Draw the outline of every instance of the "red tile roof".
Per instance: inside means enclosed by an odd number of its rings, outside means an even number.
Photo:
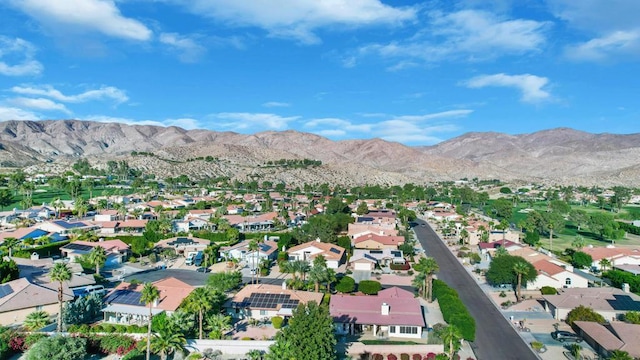
[[[354,322],[358,324],[393,325],[418,326],[422,327],[425,325],[421,306],[419,301],[411,292],[395,287],[393,287],[379,292],[378,295],[372,296],[333,295],[330,300],[330,313],[336,322]],[[389,307],[389,315],[382,315],[381,307],[386,303]]]

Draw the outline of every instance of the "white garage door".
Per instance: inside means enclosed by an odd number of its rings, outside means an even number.
[[[355,263],[354,266],[354,270],[371,270],[372,267],[370,263]]]

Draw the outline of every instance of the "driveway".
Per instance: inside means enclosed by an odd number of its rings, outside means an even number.
[[[356,284],[359,283],[364,280],[370,280],[371,278],[371,271],[367,270],[354,270],[353,269],[352,274],[348,275],[350,276],[354,279]]]
[[[460,297],[476,321],[476,338],[472,346],[478,359],[485,360],[499,359],[504,360],[537,360],[538,358],[486,295],[471,276],[450,251],[431,227],[422,220],[417,220],[418,226],[413,228],[420,243],[425,250],[427,255],[435,258],[440,268],[438,277],[457,291]],[[422,224],[427,224],[423,228]]]

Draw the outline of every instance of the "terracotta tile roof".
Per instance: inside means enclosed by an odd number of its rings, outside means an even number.
[[[548,275],[553,277],[553,276],[563,272],[567,271],[566,269],[562,267],[547,260],[541,260],[533,263],[533,265],[538,272],[539,273],[544,273]]]
[[[624,323],[625,322],[612,322],[607,325],[602,325],[596,322],[576,321],[575,324],[587,335],[603,348],[609,351],[617,350],[626,351],[632,358],[640,358],[640,343],[637,341],[640,337],[640,325]]]
[[[640,311],[640,296],[630,293],[626,293],[619,289],[607,287],[601,288],[569,288],[561,289],[557,295],[543,295],[544,299],[555,307],[562,309],[572,309],[581,305],[589,307],[597,311],[617,311],[621,312],[632,311]]]
[[[297,300],[301,303],[307,303],[313,301],[320,305],[324,294],[315,292],[284,289],[280,285],[261,284],[250,284],[241,289],[235,296],[226,303],[227,308],[232,303],[241,303],[246,301],[250,298],[252,294],[258,293],[265,294],[280,294],[289,295],[291,300]],[[278,304],[277,310],[280,309],[281,304]],[[249,307],[255,309],[261,309],[257,307]]]
[[[354,238],[353,242],[356,245],[365,241],[372,241],[377,242],[383,245],[393,245],[397,246],[403,244],[405,239],[401,236],[389,236],[373,234],[367,234]]]
[[[598,261],[605,258],[610,259],[625,256],[635,256],[640,257],[640,250],[636,249],[623,248],[607,247],[592,247],[587,246],[580,250],[590,255],[594,261]]]
[[[364,295],[360,296],[344,295],[333,295],[330,300],[330,313],[336,322],[344,323],[351,322],[358,324],[364,324],[408,326],[425,326],[423,318],[422,308],[418,299],[410,292],[395,287],[380,291],[376,296]],[[384,303],[389,304],[389,315],[383,315],[381,310]]]
[[[182,302],[195,288],[173,277],[163,279],[153,282],[160,292],[160,296],[157,308],[167,311],[176,311]],[[141,292],[144,287],[144,284],[139,284],[133,285],[127,282],[123,282],[116,286],[113,291],[122,290],[128,290],[136,292]]]
[[[31,282],[25,278],[21,278],[0,285],[0,313],[14,310],[34,308],[34,307],[54,304],[58,303],[57,284],[47,284],[48,286],[41,284],[36,284]],[[64,301],[68,301],[73,300],[72,292],[63,281],[63,293]]]
[[[115,239],[111,240],[107,240],[95,242],[83,241],[78,240],[69,244],[76,244],[89,246],[94,247],[99,246],[105,249],[106,252],[112,252],[114,251],[119,252],[128,250],[131,247],[119,239]]]

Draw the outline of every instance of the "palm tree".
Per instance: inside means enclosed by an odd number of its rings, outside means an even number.
[[[517,277],[517,288],[516,286],[517,301],[521,301],[522,299],[521,295],[522,279],[522,275],[526,274],[530,271],[529,264],[525,262],[520,261],[515,264],[514,263],[513,271],[516,273]]]
[[[187,311],[194,312],[198,314],[199,333],[199,339],[203,339],[203,321],[204,313],[212,309],[213,305],[213,301],[212,290],[205,287],[199,287],[194,290],[185,300],[185,307]]]
[[[95,246],[91,251],[88,258],[91,263],[95,266],[96,273],[99,277],[100,273],[100,268],[106,263],[107,255],[105,249],[101,246]]]
[[[320,266],[314,266],[310,268],[309,273],[309,280],[315,284],[315,292],[319,292],[319,287],[320,283],[324,280],[326,272],[326,269]]]
[[[254,279],[257,272],[256,265],[256,259],[258,256],[258,252],[259,246],[258,241],[254,239],[249,242],[249,243],[247,248],[252,258],[252,272],[251,270],[252,278],[252,284],[256,283],[255,282]]]
[[[583,348],[579,345],[574,343],[575,344],[570,344],[568,347],[568,349],[573,357],[573,358],[577,360],[581,358],[580,353],[582,349]]]
[[[262,350],[252,349],[246,353],[246,356],[251,360],[261,360],[263,359],[264,353]]]
[[[149,314],[147,334],[146,355],[146,360],[150,360],[150,353],[151,329],[153,313],[152,312],[152,307],[157,300],[159,299],[160,295],[159,290],[151,283],[146,282],[144,285],[141,295],[141,301],[149,306]]]
[[[180,351],[181,353],[184,349],[186,343],[186,339],[183,333],[176,331],[171,331],[171,329],[163,329],[157,333],[153,335],[153,339],[151,345],[155,353],[159,354],[162,360],[166,360],[168,355]]]
[[[63,282],[70,280],[72,276],[72,272],[66,263],[62,262],[59,262],[54,264],[49,273],[51,281],[55,282],[59,282],[58,290],[58,294],[59,310],[57,318],[57,332],[62,332],[63,306],[64,295],[63,292]]]
[[[609,260],[610,259],[604,258],[600,260],[599,264],[601,268],[601,271],[604,272],[610,267],[611,267],[611,261]]]
[[[455,359],[453,357],[460,347],[460,341],[462,340],[462,336],[459,329],[453,325],[449,325],[443,329],[440,334],[441,338],[445,344],[445,348],[447,348],[448,352],[449,359]]]
[[[414,265],[414,269],[419,273],[424,275],[423,289],[422,293],[425,295],[428,302],[432,302],[432,283],[433,275],[439,271],[439,267],[435,259],[430,257],[425,257],[427,258],[422,258]]]
[[[207,318],[207,328],[211,330],[209,337],[213,339],[221,339],[225,330],[230,328],[231,324],[230,317],[223,314],[218,313],[211,316]]]
[[[13,249],[14,249],[18,248],[21,242],[20,240],[14,237],[7,237],[2,244],[8,251],[10,259],[12,256]]]
[[[49,320],[49,314],[44,311],[35,311],[29,314],[28,314],[24,322],[24,326],[31,331],[36,331],[46,326]]]
[[[633,357],[630,356],[628,352],[620,350],[612,350],[609,355],[608,360],[633,360]]]

